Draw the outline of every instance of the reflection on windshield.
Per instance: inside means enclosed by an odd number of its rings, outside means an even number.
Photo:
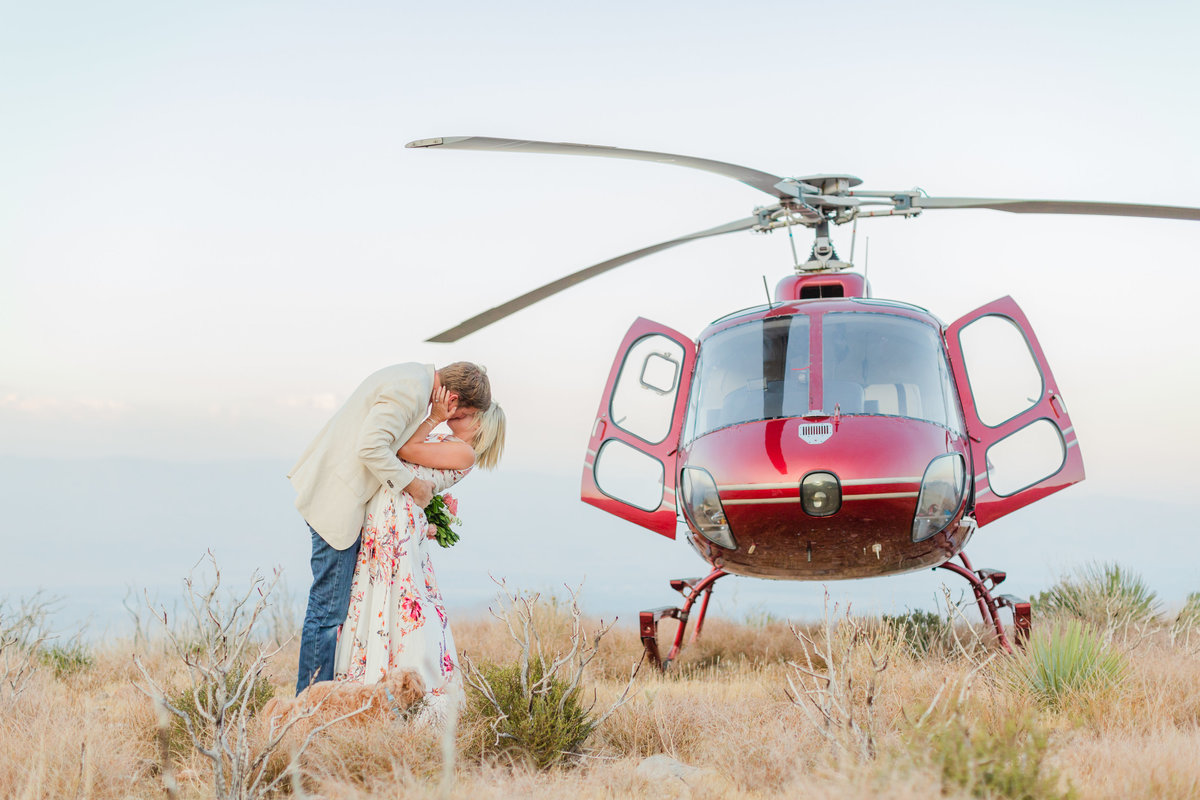
[[[850,415],[898,416],[930,421],[961,432],[962,427],[941,339],[934,327],[905,317],[879,313],[825,313],[822,323],[823,392],[819,399],[810,397],[810,341],[810,318],[803,314],[751,322],[722,331],[701,344],[683,439],[687,442],[716,429],[751,421],[801,416],[811,410]]]
[[[705,342],[699,354],[694,385],[691,395],[685,439],[690,440],[718,428],[750,421],[803,415],[809,408],[809,319],[805,314],[751,322],[723,331]]]
[[[930,421],[958,431],[962,429],[940,336],[932,327],[904,317],[882,314],[832,313],[825,315],[822,325],[823,409],[830,412],[837,408],[843,415],[868,414],[899,416]]]

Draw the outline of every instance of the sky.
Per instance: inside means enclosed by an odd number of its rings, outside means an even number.
[[[445,556],[442,581],[452,603],[482,603],[490,572],[538,590],[584,581],[589,608],[623,615],[672,601],[665,580],[706,571],[689,549],[584,506],[577,498],[579,469],[605,377],[624,330],[641,315],[695,336],[716,316],[763,301],[763,288],[792,269],[785,236],[741,234],[680,246],[585,283],[453,345],[423,344],[427,336],[547,281],[626,251],[747,216],[766,196],[722,177],[663,165],[584,158],[404,149],[405,141],[438,136],[478,135],[603,144],[713,158],[789,176],[828,172],[857,174],[869,190],[920,187],[932,195],[1051,198],[1200,206],[1197,7],[1183,3],[764,3],[747,7],[701,2],[574,4],[73,3],[4,4],[0,29],[0,535],[0,597],[42,588],[68,598],[174,584],[210,546],[236,575],[282,563],[293,591],[303,593],[308,542],[282,474],[363,376],[396,361],[483,362],[511,422],[504,464],[463,484],[464,543]],[[997,297],[1012,294],[1034,325],[1076,424],[1088,480],[982,530],[971,546],[975,562],[1008,569],[1015,592],[1031,594],[1077,564],[1114,560],[1140,573],[1170,604],[1199,589],[1195,452],[1199,448],[1200,338],[1192,324],[1200,224],[1158,220],[1018,215],[987,211],[930,211],[915,219],[864,220],[855,249],[877,296],[915,302],[948,322]],[[723,614],[802,613],[820,607],[819,585],[731,579],[716,590]],[[840,599],[886,608],[931,604],[943,577],[924,574],[830,587]],[[848,255],[848,230],[835,230],[835,244]]]

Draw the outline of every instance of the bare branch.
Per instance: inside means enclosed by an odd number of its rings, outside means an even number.
[[[598,727],[602,724],[614,713],[631,699],[630,692],[640,671],[642,665],[646,659],[644,651],[642,656],[637,663],[632,666],[629,678],[620,697],[609,708],[595,720],[595,726]]]
[[[182,628],[171,625],[166,609],[156,609],[147,595],[146,603],[162,627],[169,652],[184,665],[188,682],[186,690],[192,708],[186,711],[167,700],[162,686],[135,654],[133,660],[145,683],[137,687],[151,698],[164,717],[177,720],[192,748],[211,763],[215,797],[254,800],[262,798],[296,770],[291,766],[264,785],[266,765],[295,721],[279,727],[273,724],[265,742],[256,746],[251,724],[267,666],[284,646],[277,641],[269,647],[257,635],[257,627],[283,574],[277,569],[268,583],[255,571],[247,587],[224,603],[221,597],[222,574],[211,551],[196,566],[206,560],[211,569],[211,579],[202,586],[190,575],[184,580],[186,616]],[[171,793],[169,765],[164,762],[164,787]],[[292,756],[298,759],[303,747]]]
[[[806,664],[788,662],[794,671],[787,679],[789,689],[785,693],[804,718],[830,744],[832,755],[851,754],[861,760],[874,758],[876,753],[874,733],[875,711],[882,676],[891,661],[889,653],[878,653],[872,636],[851,614],[848,606],[844,615],[838,616],[836,603],[831,609],[827,590],[825,601],[825,612],[821,627],[821,644],[794,625],[792,631],[802,645]],[[822,659],[824,665],[819,669],[814,662],[814,655]]]

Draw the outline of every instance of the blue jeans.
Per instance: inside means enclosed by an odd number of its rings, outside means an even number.
[[[312,538],[311,565],[313,576],[301,638],[297,687],[297,694],[313,682],[332,680],[339,625],[343,624],[348,614],[353,575],[361,541],[357,539],[350,548],[340,551],[333,548],[309,525]]]

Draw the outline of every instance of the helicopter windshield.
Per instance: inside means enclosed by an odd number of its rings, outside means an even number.
[[[755,321],[720,332],[705,342],[699,353],[684,439],[692,440],[716,429],[745,422],[803,415],[809,408],[809,316],[797,315]]]
[[[866,414],[898,416],[928,421],[961,432],[962,426],[941,338],[933,327],[905,317],[874,313],[831,313],[824,316],[822,326],[823,406],[827,412],[838,408],[843,415]]]
[[[823,315],[821,342],[823,391],[820,403],[810,399],[810,318],[803,314],[754,321],[719,332],[701,344],[683,439],[688,442],[720,428],[747,422],[798,416],[819,408],[830,414],[898,416],[929,421],[959,432],[963,431],[941,338],[934,327],[905,317],[879,313],[832,313]]]

